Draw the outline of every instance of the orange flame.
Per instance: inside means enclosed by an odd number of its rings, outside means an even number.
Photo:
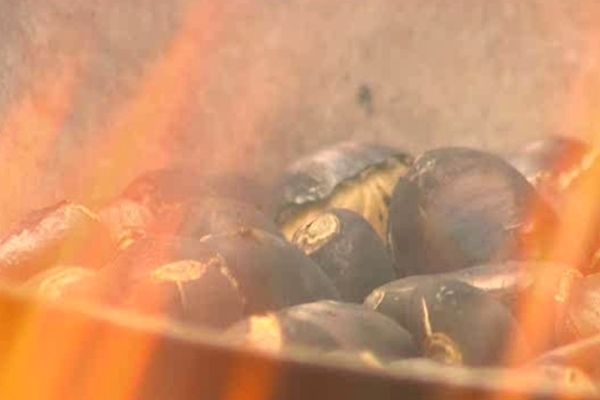
[[[36,80],[33,87],[16,102],[12,106],[0,121],[0,170],[2,170],[2,191],[0,191],[0,224],[4,224],[11,218],[32,206],[31,201],[43,178],[42,167],[47,156],[54,150],[53,146],[72,108],[73,97],[79,81],[78,65],[73,59],[68,59],[56,69],[46,70],[43,76]]]
[[[130,171],[157,168],[169,161],[166,152],[148,154],[142,150],[146,148],[160,149],[166,143],[179,121],[186,121],[186,105],[199,86],[193,84],[195,79],[202,79],[211,65],[211,52],[215,37],[220,28],[220,8],[213,2],[200,2],[187,12],[181,27],[175,35],[170,45],[147,69],[140,81],[140,85],[126,103],[118,107],[108,122],[106,130],[97,136],[82,153],[81,164],[86,166],[83,170],[95,171],[83,191],[83,199],[102,199],[113,193],[117,178]]]

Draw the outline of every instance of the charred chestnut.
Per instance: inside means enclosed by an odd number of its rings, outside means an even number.
[[[206,236],[200,241],[223,256],[238,280],[246,296],[247,301],[245,311],[250,314],[260,313],[308,302],[326,299],[339,300],[339,293],[327,275],[309,258],[282,238],[270,234],[261,230],[245,228],[235,232]]]
[[[376,287],[392,280],[396,277],[395,270],[384,244],[369,223],[356,213],[348,210],[335,209],[324,213],[296,232],[293,239],[293,243],[316,262],[332,280],[338,289],[343,300],[351,302],[362,302],[367,294]]]
[[[358,305],[329,301],[321,301],[288,308],[275,313],[251,317],[233,326],[227,333],[232,343],[253,345],[267,350],[278,351],[293,346],[305,346],[321,351],[328,352],[336,350],[359,351],[370,352],[379,357],[393,359],[410,357],[416,355],[416,349],[409,333],[389,318]]]
[[[397,179],[405,173],[412,158],[405,152],[389,147],[379,145],[353,142],[343,142],[299,160],[286,170],[276,191],[276,221],[287,239],[291,240],[296,231],[307,224],[329,208],[340,208],[355,211],[369,222],[382,239],[386,238],[389,199]]]
[[[484,152],[462,148],[443,148],[427,152],[417,159],[405,177],[400,178],[395,188],[390,208],[389,243],[400,276],[446,272],[487,263],[543,257],[547,249],[556,218],[551,208],[544,203],[534,189],[519,172],[499,157]]]
[[[64,298],[73,298],[134,311],[140,313],[164,317],[196,325],[217,328],[224,328],[243,317],[246,298],[238,281],[229,268],[226,261],[215,251],[193,239],[173,237],[146,237],[137,241],[125,250],[108,266],[78,288],[65,294]]]
[[[399,305],[407,311],[388,314],[392,318],[402,315],[401,320],[395,320],[409,330],[420,345],[424,354],[443,363],[477,366],[503,364],[509,346],[519,357],[527,355],[528,349],[515,320],[507,308],[485,292],[462,282],[449,280],[421,284],[416,287],[407,302]]]
[[[223,328],[245,315],[275,310],[292,305],[323,299],[337,299],[338,295],[332,283],[318,267],[301,253],[283,240],[262,231],[246,230],[217,236],[208,235],[202,240],[180,237],[146,237],[131,245],[100,273],[95,287],[91,288],[90,297],[102,302],[143,312],[167,316],[200,325]]]
[[[66,265],[79,265],[92,268],[97,268],[103,265],[111,256],[114,250],[108,229],[102,223],[96,215],[84,206],[67,202],[61,203],[33,212],[28,215],[0,239],[0,279],[23,282],[40,272],[61,264]]]

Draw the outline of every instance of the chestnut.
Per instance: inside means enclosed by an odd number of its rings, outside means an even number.
[[[441,148],[426,152],[417,159],[405,176],[399,179],[394,191],[390,207],[389,237],[388,242],[400,276],[448,272],[472,266],[509,260],[542,259],[546,256],[552,238],[551,234],[556,224],[556,217],[553,211],[540,197],[535,190],[519,172],[499,157],[485,152],[463,148]]]
[[[286,238],[292,240],[294,233],[330,208],[340,208],[355,211],[369,222],[382,239],[386,239],[389,199],[397,179],[404,175],[413,158],[406,152],[391,147],[369,143],[355,142],[350,141],[336,144],[318,151],[299,160],[291,165],[285,170],[275,191],[275,218]]]
[[[231,343],[250,345],[271,351],[279,351],[295,346],[302,346],[326,353],[338,350],[357,352],[368,352],[382,359],[398,359],[416,356],[417,351],[410,334],[392,320],[378,313],[366,309],[359,305],[330,301],[320,301],[287,308],[274,313],[253,316],[234,325],[226,334]]]
[[[509,361],[516,362],[528,356],[528,347],[517,323],[508,308],[485,292],[463,282],[451,280],[437,280],[420,284],[402,302],[395,305],[400,309],[389,312],[390,308],[386,309],[386,314],[410,331],[422,350],[423,354],[439,362],[450,364],[462,364],[472,366],[500,365],[506,362],[505,357],[509,347],[519,356]]]
[[[18,282],[23,282],[40,272],[59,265],[78,265],[90,268],[98,268],[102,266],[112,257],[114,250],[109,231],[95,214],[85,206],[65,201],[46,208],[31,212],[20,221],[0,239],[0,279]]]
[[[244,229],[244,231],[205,236],[202,240],[188,237],[164,236],[150,236],[140,239],[121,253],[98,274],[95,284],[88,288],[90,300],[143,313],[159,315],[197,325],[218,328],[223,328],[247,315],[275,310],[297,304],[324,299],[338,299],[339,295],[327,276],[309,259],[283,239],[258,230]]]
[[[292,242],[321,267],[326,274],[330,277],[340,292],[342,300],[350,302],[362,302],[366,296],[376,287],[392,280],[396,277],[395,270],[384,243],[367,221],[355,212],[341,209],[332,209],[324,213],[296,232]]]

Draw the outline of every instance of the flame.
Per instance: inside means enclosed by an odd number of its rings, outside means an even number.
[[[191,98],[199,88],[195,79],[203,79],[211,65],[212,47],[216,41],[215,37],[220,28],[221,10],[215,2],[200,2],[189,8],[181,27],[174,36],[169,46],[146,68],[139,85],[124,105],[119,105],[114,111],[106,124],[106,130],[93,135],[95,139],[82,151],[80,161],[85,170],[94,171],[84,186],[82,198],[88,200],[103,199],[114,193],[114,187],[119,177],[130,171],[139,171],[157,168],[166,164],[169,159],[167,152],[148,154],[142,150],[148,148],[158,149],[163,147],[175,130],[175,126],[186,120],[187,107]]]
[[[67,58],[60,66],[46,70],[20,99],[15,101],[0,121],[0,170],[2,170],[2,190],[0,194],[0,224],[5,224],[8,219],[20,214],[32,205],[30,200],[38,195],[39,185],[43,178],[43,163],[54,149],[54,145],[72,109],[73,98],[79,82],[79,63],[74,59]]]

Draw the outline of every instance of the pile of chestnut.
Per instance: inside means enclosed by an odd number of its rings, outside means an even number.
[[[151,171],[135,179],[119,196],[100,206],[91,207],[66,201],[31,213],[6,231],[0,240],[0,279],[52,300],[80,302],[163,318],[178,324],[215,330],[231,345],[251,346],[273,352],[304,351],[318,353],[320,359],[394,373],[411,370],[426,374],[489,374],[501,370],[512,384],[519,380],[544,386],[595,393],[600,379],[600,288],[600,209],[594,210],[592,198],[578,203],[574,194],[594,194],[600,178],[600,160],[591,146],[573,139],[548,136],[507,157],[461,147],[432,149],[416,157],[394,147],[349,141],[326,148],[290,164],[277,184],[267,189],[246,176],[200,174],[189,167]]]

